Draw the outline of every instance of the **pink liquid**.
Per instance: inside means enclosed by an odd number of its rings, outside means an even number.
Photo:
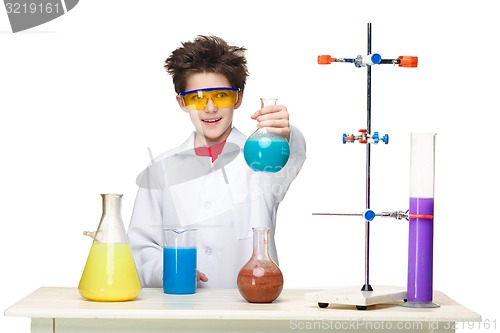
[[[408,267],[407,298],[409,302],[420,302],[425,303],[432,302],[433,290],[432,279],[433,281],[433,219],[423,218],[410,218],[409,227],[409,244]],[[434,198],[420,198],[410,197],[410,207],[409,214],[429,215],[433,216],[434,212]]]

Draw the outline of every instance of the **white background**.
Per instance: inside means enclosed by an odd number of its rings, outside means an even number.
[[[277,243],[286,288],[360,286],[364,283],[364,223],[360,218],[312,216],[312,212],[361,212],[365,207],[365,147],[359,144],[342,145],[342,135],[366,127],[366,71],[349,64],[317,65],[317,55],[330,54],[334,57],[353,57],[366,53],[367,23],[372,21],[372,50],[389,59],[408,54],[419,56],[419,67],[414,70],[385,65],[372,68],[372,131],[390,135],[390,143],[372,146],[372,207],[376,212],[408,209],[409,179],[409,141],[411,131],[436,131],[434,287],[483,316],[483,322],[490,322],[490,329],[475,324],[476,331],[493,331],[494,320],[499,328],[498,249],[498,150],[499,26],[495,1],[437,1],[428,3],[393,1],[157,1],[82,1],[63,17],[27,31],[13,34],[5,11],[0,8],[0,183],[1,259],[0,308],[4,310],[40,286],[77,286],[92,242],[81,231],[96,229],[101,213],[100,193],[124,193],[122,216],[127,228],[136,192],[135,177],[149,161],[147,146],[156,155],[183,142],[193,128],[186,114],[178,109],[171,80],[161,66],[172,50],[199,34],[214,34],[248,49],[249,76],[243,105],[236,113],[234,123],[243,133],[252,134],[255,125],[249,115],[259,108],[259,97],[272,94],[288,107],[292,123],[301,128],[308,142],[308,159],[281,206],[278,214]],[[378,218],[372,224],[371,285],[406,285],[408,222]],[[29,332],[29,319],[0,316],[0,332]]]

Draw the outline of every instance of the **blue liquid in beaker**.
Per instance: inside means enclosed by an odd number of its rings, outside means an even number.
[[[173,294],[191,294],[196,292],[197,278],[197,248],[168,248],[164,248],[164,272],[163,283],[164,293]]]
[[[260,131],[256,131],[246,142],[244,146],[244,157],[247,164],[253,171],[276,172],[281,170],[286,164],[289,158],[290,152],[288,141],[282,136],[270,133],[257,133]]]

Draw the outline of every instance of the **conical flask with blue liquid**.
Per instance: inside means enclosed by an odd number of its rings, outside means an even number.
[[[269,132],[268,128],[264,127],[256,130],[246,141],[244,147],[244,157],[247,164],[252,170],[259,172],[279,172],[286,164],[290,155],[290,148],[287,139],[281,135]],[[261,108],[271,105],[276,105],[277,99],[273,98],[261,98]]]

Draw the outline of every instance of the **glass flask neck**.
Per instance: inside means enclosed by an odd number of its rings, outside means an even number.
[[[101,194],[102,198],[102,216],[97,230],[94,236],[94,243],[128,243],[121,215],[121,204],[122,194]]]
[[[123,196],[122,194],[101,194],[102,198],[102,208],[103,216],[108,215],[121,215],[121,200]]]
[[[261,102],[261,108],[263,108],[267,106],[276,105],[277,103],[277,98],[260,98]]]
[[[268,259],[269,257],[268,247],[269,237],[269,228],[253,228],[253,255],[257,260]]]
[[[277,105],[277,100],[279,99],[275,98],[263,97],[264,98],[260,98],[261,104],[261,109],[268,106]],[[258,129],[255,132],[256,135],[266,135],[273,138],[277,137],[279,135],[269,132],[267,127],[263,127]]]

